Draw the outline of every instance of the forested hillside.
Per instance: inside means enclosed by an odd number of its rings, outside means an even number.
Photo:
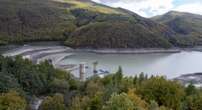
[[[202,106],[202,92],[200,89],[196,89],[192,84],[186,87],[182,86],[179,82],[175,81],[168,80],[163,77],[149,77],[143,73],[137,76],[133,77],[124,77],[120,67],[117,72],[104,77],[105,78],[100,78],[97,76],[93,76],[85,81],[80,81],[68,73],[60,70],[54,69],[52,65],[47,62],[47,61],[37,65],[33,64],[29,60],[25,60],[18,56],[15,58],[7,58],[0,56],[0,110],[30,110],[30,104],[32,100],[37,97],[42,98],[42,103],[39,108],[39,110],[201,110]]]
[[[58,2],[51,1],[47,0],[14,0],[16,1],[10,0],[0,0],[0,38],[1,42],[5,43],[8,42],[20,42],[27,41],[48,40],[59,40],[64,39],[63,35],[66,30],[71,28],[66,28],[72,26],[72,23],[71,16],[69,16],[65,10],[67,10],[63,7],[69,7],[69,5]]]
[[[42,0],[38,1],[34,0],[0,0],[0,44],[12,43],[30,41],[55,40],[59,40],[63,41],[66,40],[65,45],[75,47],[80,47],[87,48],[85,47],[96,48],[131,48],[154,47],[161,47],[166,48],[178,45],[176,41],[176,35],[174,31],[166,26],[155,22],[151,20],[142,17],[130,11],[119,8],[113,8],[95,3],[89,0]]]
[[[187,45],[193,45],[191,44],[197,45],[201,45],[202,43],[202,16],[194,14],[181,12],[172,11],[167,13],[166,14],[154,17],[152,19],[158,22],[168,26],[169,27],[177,33],[180,39],[179,39],[182,44],[186,46]]]

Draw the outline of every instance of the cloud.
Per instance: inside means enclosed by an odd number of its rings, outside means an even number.
[[[184,12],[188,12],[197,14],[201,14],[202,16],[202,3],[189,3],[191,4],[187,4],[181,5],[175,8],[174,10]]]
[[[151,17],[156,15],[160,15],[172,10],[180,11],[185,12],[189,12],[198,14],[202,14],[202,1],[200,0],[92,0],[99,3],[102,3],[109,6],[116,7],[121,7],[132,11],[144,17]]]
[[[145,0],[99,0],[100,2],[109,3],[121,2],[128,3],[132,2],[136,2],[147,1]]]
[[[153,16],[158,14],[162,14],[168,11],[169,11],[169,9],[173,8],[173,3],[172,5],[173,0],[93,0],[96,2],[103,3],[110,6],[115,7],[120,7],[131,10],[132,11],[136,13],[137,13],[142,16],[147,17]]]
[[[104,4],[106,3],[99,1],[101,0],[91,0],[98,3],[102,3]]]

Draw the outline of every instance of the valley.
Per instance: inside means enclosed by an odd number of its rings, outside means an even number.
[[[68,70],[73,70],[71,71],[75,76],[79,77],[79,69],[75,69],[73,68],[78,67],[79,64],[84,63],[88,67],[86,70],[86,78],[93,75],[93,62],[97,61],[98,65],[97,70],[105,70],[111,73],[117,72],[116,71],[119,66],[123,67],[124,76],[132,76],[137,75],[143,72],[144,73],[150,75],[148,76],[155,75],[165,76],[170,79],[177,77],[183,74],[201,72],[202,70],[200,66],[202,61],[198,61],[202,55],[200,47],[196,48],[178,49],[170,49],[166,50],[160,49],[151,49],[119,50],[111,50],[107,49],[101,50],[79,49],[73,49],[62,45],[56,42],[41,42],[37,43],[28,43],[9,50],[3,52],[3,56],[12,56],[21,55],[25,58],[32,60],[32,62],[39,63],[46,60],[51,60],[53,65],[57,68]],[[172,62],[177,62],[173,65]],[[176,65],[178,65],[177,67],[176,69]],[[189,66],[194,65],[196,66]]]
[[[202,24],[202,15],[185,12],[171,10],[171,8],[177,10],[173,6],[189,4],[189,2],[180,1],[173,0],[168,9],[163,5],[168,2],[145,0],[109,0],[10,0],[0,0],[0,110],[202,110]],[[127,5],[126,9],[118,7],[119,3]],[[148,14],[158,16],[146,17],[141,17]],[[164,14],[158,12],[164,12],[168,11]],[[142,6],[142,9],[136,10]],[[190,6],[193,5],[191,0]],[[196,6],[200,6],[201,2]],[[136,4],[142,5],[140,7]]]

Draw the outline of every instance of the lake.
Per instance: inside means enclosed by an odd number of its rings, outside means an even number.
[[[200,52],[191,52],[171,53],[173,54],[165,53],[145,54],[102,54],[88,53],[82,52],[84,53],[75,53],[74,56],[73,56],[68,57],[60,62],[64,64],[68,63],[72,63],[76,64],[82,62],[87,62],[88,65],[92,65],[93,61],[98,61],[98,68],[103,68],[112,72],[116,72],[116,71],[120,65],[127,76],[132,76],[142,72],[146,73],[150,75],[152,74],[155,75],[164,75],[168,77],[169,78],[173,78],[178,76],[182,74],[189,73],[202,72],[202,53]]]
[[[121,66],[125,75],[128,76],[133,76],[143,72],[149,75],[161,75],[165,76],[170,79],[170,78],[174,78],[183,74],[199,72],[202,72],[202,52],[196,51],[183,51],[179,53],[167,53],[133,54],[100,54],[88,52],[84,52],[72,51],[72,49],[63,46],[57,45],[41,45],[26,44],[28,45],[20,46],[15,46],[11,48],[10,47],[6,49],[1,47],[0,50],[4,55],[9,56],[18,55],[18,54],[39,60],[46,59],[51,59],[55,61],[55,65],[77,64],[84,63],[89,66],[88,67],[87,72],[89,77],[91,75],[92,71],[93,62],[98,61],[98,69],[101,69],[109,71],[113,73],[117,71],[118,67]],[[77,77],[78,70],[73,71]]]

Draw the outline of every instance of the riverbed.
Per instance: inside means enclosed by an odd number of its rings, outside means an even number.
[[[168,52],[152,52],[150,48],[149,53],[145,53],[146,51],[144,48],[144,53],[129,53],[128,51],[124,51],[128,53],[114,53],[116,52],[111,53],[107,52],[107,54],[102,52],[102,53],[83,50],[83,51],[79,50],[75,50],[61,45],[56,43],[42,43],[34,44],[30,44],[14,46],[2,47],[0,49],[1,53],[5,56],[10,56],[21,55],[25,58],[28,58],[32,60],[36,63],[38,63],[45,60],[45,59],[49,59],[53,60],[54,66],[59,68],[65,65],[77,65],[81,63],[86,65],[86,78],[92,75],[93,62],[97,61],[98,63],[97,70],[107,71],[111,73],[115,73],[120,65],[123,70],[125,76],[132,76],[137,75],[142,72],[143,72],[149,75],[161,75],[165,76],[170,79],[170,78],[174,78],[183,74],[190,73],[195,73],[202,72],[202,52],[194,50],[179,50]],[[71,72],[76,76],[78,76],[78,69],[74,68]]]

